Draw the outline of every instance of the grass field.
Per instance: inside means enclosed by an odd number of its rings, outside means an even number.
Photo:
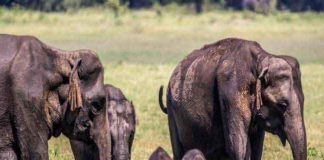
[[[101,8],[84,9],[79,11],[71,11],[67,13],[44,13],[16,10],[0,9],[0,33],[21,34],[33,35],[54,46],[66,49],[88,48],[97,52],[105,66],[105,82],[110,83],[122,89],[127,97],[134,102],[139,121],[132,156],[136,160],[142,160],[147,159],[151,152],[158,146],[163,146],[171,155],[171,149],[166,117],[159,109],[157,98],[158,89],[161,84],[167,85],[169,77],[178,61],[195,49],[199,48],[205,44],[214,42],[227,37],[236,37],[258,41],[267,51],[276,54],[286,54],[295,56],[301,62],[303,88],[305,95],[305,118],[307,130],[308,146],[308,157],[312,160],[319,160],[324,159],[324,99],[324,14],[310,13],[293,14],[289,13],[275,13],[267,16],[248,12],[217,11],[207,12],[198,16],[188,12],[185,8],[174,8],[172,6],[157,12],[158,9],[144,10],[133,12],[127,11],[117,18],[109,10]],[[278,138],[267,133],[264,150],[263,159],[269,160],[284,159],[293,159],[288,146],[282,147]],[[73,159],[68,140],[63,137],[50,139],[50,160],[64,160]]]

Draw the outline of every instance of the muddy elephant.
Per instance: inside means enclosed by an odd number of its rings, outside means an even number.
[[[106,118],[105,95],[103,79],[103,67],[96,54],[89,50],[65,51],[48,46],[36,38],[31,36],[18,36],[1,34],[0,39],[0,129],[0,159],[19,160],[44,160],[48,159],[48,141],[52,136],[57,137],[62,133],[69,138],[80,140],[94,147],[92,151],[96,155],[96,159],[107,159],[110,149],[109,132],[102,130],[98,132],[98,128],[104,128],[108,127],[104,121]]]
[[[131,159],[131,152],[132,144],[134,139],[136,128],[136,118],[135,109],[132,102],[128,101],[120,89],[106,83],[105,88],[107,102],[106,104],[108,121],[109,123],[109,129],[111,137],[111,142],[112,146],[111,151],[113,160],[127,160]],[[71,147],[74,154],[76,160],[86,160],[93,159],[93,154],[92,156],[91,150],[88,145],[83,142],[78,141],[74,140],[70,140]]]
[[[196,148],[202,151],[207,159],[216,159],[229,158],[234,160],[253,159],[261,159],[265,131],[278,135],[283,145],[288,140],[295,160],[306,160],[307,141],[303,115],[304,98],[301,81],[301,74],[298,61],[294,58],[289,56],[274,55],[267,52],[256,42],[240,39],[228,38],[194,51],[178,64],[171,76],[167,90],[167,108],[165,109],[162,100],[163,88],[160,89],[159,100],[162,110],[168,114],[168,120],[173,152],[175,159],[180,159],[186,151]]]
[[[169,155],[162,147],[159,147],[150,155],[149,160],[172,160],[172,159]],[[197,149],[192,149],[188,151],[187,151],[185,155],[183,156],[182,160],[205,160],[205,158],[202,152]]]

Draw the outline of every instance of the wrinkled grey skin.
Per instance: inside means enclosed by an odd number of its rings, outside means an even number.
[[[205,158],[202,152],[197,149],[193,149],[191,150],[190,150],[186,153],[182,159],[183,160],[205,160]]]
[[[149,158],[149,160],[172,160],[172,159],[168,154],[162,147],[158,147],[151,155]],[[197,149],[191,149],[183,156],[182,160],[205,160],[205,158],[202,152]]]
[[[22,36],[6,35],[0,34],[0,127],[0,159],[6,159],[13,160],[17,159],[24,160],[44,160],[48,159],[48,140],[53,136],[58,136],[62,133],[71,139],[76,139],[95,147],[92,151],[98,159],[106,159],[108,150],[108,141],[104,141],[108,138],[108,132],[104,131],[100,132],[94,132],[100,128],[106,128],[106,124],[102,120],[105,108],[105,95],[103,83],[103,68],[96,54],[89,50],[65,51],[48,46],[36,38],[31,36]]]
[[[131,149],[133,142],[135,134],[136,126],[136,118],[135,109],[132,102],[128,101],[120,89],[115,87],[111,85],[105,85],[105,90],[108,95],[109,99],[108,112],[110,124],[110,128],[112,143],[112,156],[114,160],[127,160],[131,159]]]
[[[135,111],[134,107],[132,103],[128,101],[120,89],[106,83],[105,88],[107,103],[106,102],[107,108],[107,116],[109,120],[109,128],[111,136],[111,142],[112,146],[111,151],[113,160],[129,160],[131,157],[131,149],[135,134],[136,124],[136,118]],[[85,160],[92,159],[92,157],[89,147],[85,144],[81,142],[72,140],[70,142],[76,160]]]
[[[167,91],[167,110],[162,104],[162,87],[160,91],[159,101],[164,112],[168,114],[168,118],[174,159],[178,160],[190,149],[197,148],[205,155],[206,159],[216,159],[229,158],[234,160],[253,159],[261,159],[265,131],[278,135],[284,145],[288,139],[295,160],[307,160],[307,145],[306,134],[303,115],[304,97],[301,82],[301,75],[298,62],[295,58],[287,56],[279,56],[273,55],[263,50],[258,43],[240,39],[229,38],[206,46],[189,54],[184,60],[179,63],[171,76]]]
[[[149,160],[172,160],[172,159],[169,155],[162,147],[159,147],[150,155]]]

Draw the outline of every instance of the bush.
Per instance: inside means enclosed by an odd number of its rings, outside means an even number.
[[[316,149],[317,148],[311,147],[310,146],[307,150],[307,154],[309,158],[313,158],[318,157],[324,158],[324,154]]]
[[[124,4],[122,4],[120,0],[109,0],[105,3],[107,3],[108,7],[112,9],[114,13],[115,18],[118,18],[121,13],[125,12],[127,8],[126,8]]]

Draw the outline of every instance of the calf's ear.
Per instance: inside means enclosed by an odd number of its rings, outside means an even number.
[[[134,116],[135,120],[134,118],[135,124],[136,125],[138,126],[139,124],[139,120],[137,116],[136,115],[135,106],[134,108],[133,101],[130,102],[133,110]]]

